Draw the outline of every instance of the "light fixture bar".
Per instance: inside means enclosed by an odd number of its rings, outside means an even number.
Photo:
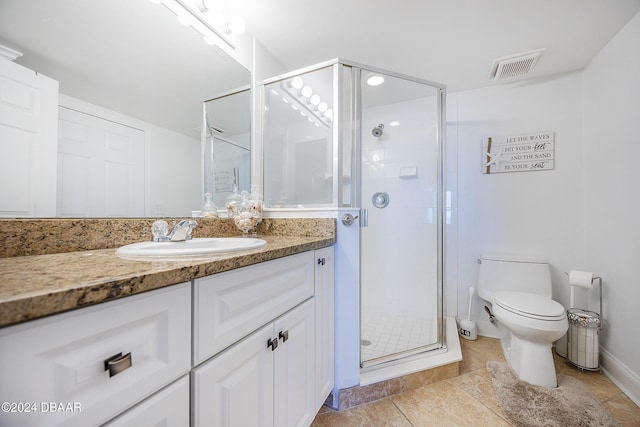
[[[306,112],[317,120],[317,122],[322,123],[325,127],[330,127],[330,124],[325,121],[329,119],[323,115],[318,115],[316,111],[307,104],[307,103],[300,100],[299,96],[291,92],[287,86],[287,82],[283,81],[280,85],[281,88],[291,99],[296,101]],[[283,100],[286,101],[286,98],[282,97]]]
[[[194,18],[192,26],[195,30],[202,34],[205,39],[211,38],[222,41],[232,49],[235,49],[235,40],[231,38],[232,35],[227,34],[222,31],[217,29],[209,23],[203,14],[194,6],[190,5],[188,1],[182,0],[162,0],[162,4],[165,6],[178,16],[183,16],[185,12]]]

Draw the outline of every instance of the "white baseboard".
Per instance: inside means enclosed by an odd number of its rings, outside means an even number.
[[[636,405],[640,406],[640,377],[631,370],[610,353],[601,347],[599,355],[601,368],[605,375],[611,379]]]

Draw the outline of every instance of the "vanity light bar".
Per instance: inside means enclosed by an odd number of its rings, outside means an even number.
[[[288,82],[283,81],[280,86],[282,90],[290,99],[294,100],[302,107],[306,110],[306,115],[308,119],[312,116],[317,121],[309,120],[315,123],[318,128],[320,123],[330,128],[330,121],[332,121],[332,115],[324,114],[324,111],[319,111],[320,115],[316,110],[316,106],[309,103],[309,98],[295,93],[295,86]],[[280,95],[284,103],[291,103],[284,95]],[[300,110],[292,104],[291,105],[294,110]],[[294,89],[294,91],[290,90],[289,85]]]
[[[204,40],[209,44],[213,45],[221,42],[232,49],[235,49],[235,34],[216,29],[196,6],[191,4],[194,0],[162,0],[159,2],[176,15],[179,21],[183,24],[191,27],[203,36]]]

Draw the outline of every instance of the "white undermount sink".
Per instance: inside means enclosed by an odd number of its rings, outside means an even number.
[[[194,238],[189,240],[176,242],[142,242],[130,244],[117,249],[116,254],[123,257],[144,258],[154,259],[155,258],[204,256],[239,251],[257,249],[267,245],[265,240],[254,238],[247,238],[239,237],[237,238]]]

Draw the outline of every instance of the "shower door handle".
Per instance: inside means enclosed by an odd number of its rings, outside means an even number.
[[[343,224],[347,226],[348,226],[352,225],[359,216],[358,215],[354,216],[353,215],[349,213],[345,213],[342,217],[341,219]]]
[[[368,227],[368,209],[362,209],[361,212],[361,218],[362,216],[361,223],[361,227]]]

